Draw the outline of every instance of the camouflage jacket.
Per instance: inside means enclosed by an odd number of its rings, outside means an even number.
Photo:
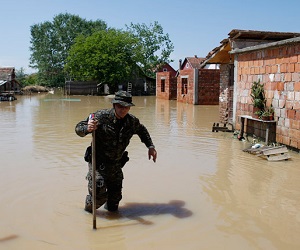
[[[136,134],[140,137],[141,141],[148,147],[154,147],[152,140],[148,131],[144,125],[140,123],[138,118],[137,118],[131,114],[127,114],[123,119],[117,119],[115,115],[114,108],[108,109],[99,110],[95,113],[95,117],[98,121],[98,127],[95,132],[96,140],[96,156],[97,166],[101,163],[112,163],[116,162],[120,160],[133,135]],[[87,119],[80,122],[76,125],[75,130],[76,134],[83,137],[90,133],[87,130],[88,117]]]

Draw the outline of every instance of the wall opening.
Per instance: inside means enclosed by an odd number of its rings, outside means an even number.
[[[165,92],[165,79],[161,79],[161,92]]]
[[[181,90],[181,94],[187,94],[188,92],[188,78],[182,78],[181,81],[182,81],[181,88],[182,86]]]

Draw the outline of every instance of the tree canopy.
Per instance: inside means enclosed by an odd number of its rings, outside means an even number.
[[[127,31],[131,32],[134,36],[138,38],[140,45],[141,49],[139,55],[139,59],[138,64],[143,70],[146,75],[154,77],[155,76],[155,72],[162,64],[171,62],[174,60],[170,60],[170,54],[174,51],[174,47],[172,43],[169,38],[169,35],[164,33],[162,26],[156,21],[148,26],[145,24],[135,24],[131,23],[130,26],[125,26],[127,27]]]
[[[94,31],[104,30],[108,27],[105,22],[100,20],[92,21],[88,21],[79,17],[79,16],[66,13],[67,14],[60,14],[54,17],[52,22],[48,21],[43,23],[37,24],[31,26],[31,45],[30,49],[32,53],[30,59],[30,66],[37,69],[41,81],[46,85],[56,85],[60,82],[65,82],[64,68],[65,62],[69,52],[70,47],[74,44],[76,38],[79,34],[86,36],[91,35]]]
[[[164,34],[163,29],[157,21],[150,25],[142,24],[135,24],[131,23],[125,30],[119,30],[112,28],[108,28],[105,22],[100,20],[92,21],[88,21],[77,16],[66,13],[55,16],[52,22],[49,21],[31,26],[31,45],[30,49],[32,53],[30,59],[30,67],[38,69],[38,79],[44,85],[57,86],[62,85],[67,77],[79,80],[96,80],[114,86],[122,82],[128,81],[133,74],[142,71],[145,76],[155,77],[155,72],[162,64],[172,62],[169,58],[174,49],[173,45],[169,38],[169,34]]]
[[[131,33],[114,29],[107,29],[109,30],[95,32],[90,36],[86,37],[82,35],[77,38],[75,43],[70,49],[65,70],[76,80],[98,80],[99,82],[103,82],[114,88],[119,84],[127,80],[128,81],[136,68],[136,61],[137,53],[139,50],[139,46],[135,37]]]

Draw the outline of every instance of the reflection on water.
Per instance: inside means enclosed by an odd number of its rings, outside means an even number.
[[[218,106],[198,106],[157,99],[153,97],[134,97],[135,106],[131,110],[149,130],[158,151],[158,158],[155,164],[147,159],[147,148],[134,136],[128,149],[130,160],[124,168],[123,200],[121,201],[119,214],[112,214],[101,208],[97,212],[97,231],[92,230],[92,216],[83,211],[84,200],[87,192],[85,178],[87,167],[83,159],[84,150],[90,143],[91,137],[80,138],[75,134],[74,129],[76,123],[98,109],[111,107],[111,99],[107,97],[75,96],[67,97],[57,93],[18,97],[16,102],[0,102],[1,148],[0,183],[0,249],[180,249],[299,249],[300,245],[300,185],[299,154],[291,152],[292,160],[280,162],[270,162],[241,151],[250,144],[236,140],[231,133],[211,132],[212,124],[218,120]]]

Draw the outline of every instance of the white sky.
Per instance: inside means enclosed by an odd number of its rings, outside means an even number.
[[[220,45],[221,41],[228,37],[228,33],[233,29],[255,30],[285,32],[300,32],[299,18],[300,0],[288,0],[284,1],[272,0],[254,0],[250,1],[244,0],[240,1],[234,0],[186,0],[182,1],[176,0],[171,1],[151,0],[77,0],[0,0],[0,25],[1,29],[0,46],[0,66],[13,66],[17,69],[24,68],[26,73],[33,72],[29,67],[30,50],[30,26],[46,21],[52,21],[54,16],[63,13],[67,13],[77,15],[88,20],[94,20],[99,19],[105,21],[109,27],[124,28],[126,24],[135,23],[144,23],[148,25],[156,21],[163,26],[164,33],[168,33],[174,45],[174,51],[170,56],[175,62],[171,64],[177,71],[179,59],[192,56],[205,57],[211,50]]]

